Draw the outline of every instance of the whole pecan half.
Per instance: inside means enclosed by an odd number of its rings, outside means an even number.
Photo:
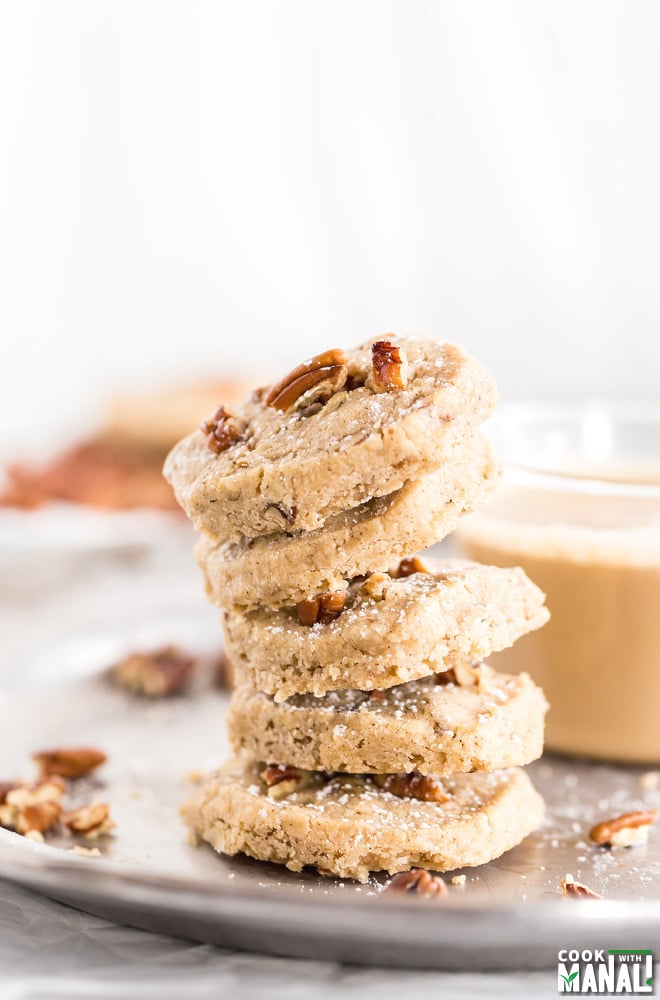
[[[300,623],[309,626],[319,623],[326,624],[338,618],[344,609],[347,596],[345,590],[321,595],[316,598],[297,603],[297,612]]]
[[[646,842],[651,826],[659,814],[659,810],[647,810],[630,812],[596,824],[591,830],[589,834],[590,839],[595,843],[602,846],[634,846]]]
[[[379,775],[373,775],[374,783],[381,789],[401,798],[412,798],[424,801],[432,801],[440,803],[448,801],[449,797],[442,785],[437,779],[427,775],[422,775],[417,772]]]
[[[202,422],[201,429],[207,436],[207,444],[210,449],[218,454],[224,451],[242,439],[245,428],[244,424],[238,421],[236,417],[221,404],[213,416]]]
[[[40,751],[32,755],[39,768],[41,780],[57,775],[69,779],[75,779],[86,775],[104,763],[107,759],[106,754],[97,749],[89,747],[80,747],[76,748],[62,748]]]
[[[287,411],[304,399],[305,405],[327,399],[345,385],[348,373],[346,363],[348,358],[343,351],[335,349],[318,355],[300,365],[272,386],[264,398],[265,404],[283,412]]]
[[[448,890],[444,881],[440,878],[423,869],[414,868],[409,871],[396,874],[391,880],[385,891],[400,893],[414,893],[428,898],[448,895]]]
[[[594,892],[585,885],[579,882],[574,881],[571,875],[567,875],[567,877],[561,881],[561,888],[563,896],[575,898],[583,898],[600,899],[602,896]]]
[[[407,381],[407,363],[404,351],[389,340],[376,341],[372,346],[372,374],[374,387],[378,390],[388,390],[405,388]]]

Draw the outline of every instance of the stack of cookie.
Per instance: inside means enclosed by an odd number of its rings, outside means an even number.
[[[273,386],[258,391],[232,414],[222,406],[201,428],[174,447],[164,472],[201,536],[197,550],[211,600],[222,608],[226,647],[237,681],[230,708],[229,733],[237,754],[182,809],[188,826],[218,851],[277,862],[297,871],[308,864],[325,873],[364,881],[371,871],[399,872],[417,866],[442,871],[485,863],[515,845],[542,822],[543,804],[521,767],[541,754],[546,700],[527,675],[498,675],[482,661],[547,620],[542,594],[521,571],[452,560],[433,563],[414,554],[447,536],[462,515],[480,503],[497,482],[497,464],[479,429],[494,407],[496,391],[490,375],[462,350],[445,342],[393,338],[368,343],[350,353],[334,350],[307,361]]]

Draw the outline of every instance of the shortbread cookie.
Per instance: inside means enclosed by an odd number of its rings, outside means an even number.
[[[179,501],[197,529],[222,541],[286,531],[315,530],[336,514],[400,489],[408,481],[436,471],[457,442],[472,434],[491,413],[497,396],[493,378],[460,348],[443,341],[389,338],[380,365],[372,353],[373,340],[350,352],[331,351],[301,366],[270,390],[260,390],[230,413],[221,408],[204,430],[197,430],[178,444],[169,455],[164,471]],[[396,365],[396,349],[402,354],[403,366]]]
[[[344,609],[335,620],[311,625],[302,624],[295,606],[277,610],[261,609],[245,614],[231,607],[223,612],[226,647],[235,667],[237,683],[265,692],[280,701],[295,694],[312,693],[319,696],[336,689],[383,689],[467,663],[475,663],[513,644],[519,637],[543,625],[549,617],[541,590],[518,568],[502,568],[454,559],[438,561],[425,558],[416,564],[428,570],[399,578],[377,573],[348,587]]]
[[[252,759],[279,762],[284,761],[301,769],[364,773],[417,772],[443,775],[462,772],[494,770],[527,764],[542,754],[544,718],[547,707],[543,693],[525,673],[515,676],[499,674],[484,664],[403,684],[384,691],[336,691],[319,698],[312,695],[296,696],[280,704],[264,694],[241,687],[233,692],[227,723],[232,746]]]
[[[386,570],[392,561],[436,543],[454,528],[462,514],[474,508],[496,484],[498,471],[490,446],[483,438],[476,437],[454,451],[451,461],[430,476],[408,483],[393,495],[374,499],[354,510],[337,515],[316,531],[291,534],[278,534],[232,543],[215,543],[203,537],[196,545],[196,555],[205,573],[209,598],[220,606],[240,605],[245,609],[291,605],[324,592],[343,589],[349,580],[372,571]]]
[[[427,801],[379,788],[376,776],[303,774],[300,784],[283,774],[286,795],[277,791],[278,784],[269,788],[262,777],[264,766],[234,759],[190,798],[181,811],[185,821],[197,835],[223,854],[234,855],[241,852],[257,859],[279,863],[296,872],[311,864],[323,873],[366,881],[370,872],[384,870],[391,874],[417,866],[439,871],[484,864],[512,848],[542,823],[544,804],[524,772],[518,769],[453,776],[434,783],[446,801]],[[415,787],[425,793],[429,778],[419,777]],[[398,792],[405,791],[405,780],[394,786]]]

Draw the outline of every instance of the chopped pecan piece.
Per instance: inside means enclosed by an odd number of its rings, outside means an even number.
[[[369,575],[362,585],[362,591],[370,598],[376,601],[380,601],[384,598],[387,587],[391,580],[388,574],[377,572]]]
[[[412,798],[424,801],[432,801],[441,803],[449,800],[449,796],[439,781],[429,775],[422,775],[417,772],[408,773],[377,775],[373,776],[374,783],[381,789],[401,798]]]
[[[362,371],[350,371],[350,367],[344,388],[347,392],[351,392],[365,385],[367,374]]]
[[[592,891],[585,885],[574,880],[572,875],[567,874],[566,878],[561,881],[561,885],[562,895],[574,898],[583,898],[600,899],[602,896]]]
[[[267,786],[269,798],[279,800],[295,792],[300,791],[311,784],[314,772],[307,771],[291,766],[270,764],[262,771],[260,776]]]
[[[437,684],[454,684],[460,687],[465,687],[480,686],[481,676],[479,668],[467,665],[459,665],[436,675],[435,680]]]
[[[162,697],[177,694],[182,690],[188,681],[195,666],[195,659],[173,646],[169,646],[151,653],[135,653],[128,656],[114,667],[114,677],[119,684],[139,694],[149,697]]]
[[[17,782],[0,782],[0,805],[4,804],[6,801],[7,794],[14,789],[20,787],[20,784]]]
[[[207,436],[207,444],[210,449],[218,454],[224,451],[242,439],[246,426],[221,404],[213,416],[202,422],[201,429]]]
[[[225,650],[223,649],[217,658],[215,665],[215,681],[217,686],[221,688],[232,688],[234,685],[234,667]]]
[[[427,574],[430,572],[421,559],[415,556],[402,559],[392,576],[396,579],[405,578],[418,573],[423,573]]]
[[[63,748],[41,751],[33,754],[33,759],[39,767],[40,777],[43,780],[54,775],[69,779],[75,779],[86,775],[107,761],[106,754],[94,748],[86,747],[78,748]]]
[[[399,873],[392,878],[385,891],[401,893],[414,893],[428,898],[448,895],[448,890],[444,881],[440,878],[423,869],[414,868],[409,871]]]
[[[110,806],[105,803],[93,802],[88,805],[80,807],[62,816],[62,822],[73,835],[81,835],[86,839],[92,840],[109,833],[116,826],[110,816]]]
[[[314,402],[325,401],[342,388],[346,382],[348,372],[346,367],[347,357],[343,351],[334,349],[318,355],[300,365],[272,386],[264,398],[264,403],[280,411],[285,412],[303,401],[307,407]]]
[[[45,832],[59,821],[62,810],[61,801],[64,789],[62,778],[54,777],[34,787],[19,786],[9,790],[6,794],[4,803],[0,807],[0,826],[12,829],[18,833],[25,834],[29,831]]]
[[[269,788],[284,781],[296,779],[300,773],[298,768],[287,765],[282,765],[268,764],[261,773],[261,778]]]
[[[275,510],[285,524],[290,527],[295,524],[297,512],[297,507],[295,504],[288,508],[277,502],[269,502],[265,505],[267,510]]]
[[[320,609],[320,600],[316,598],[301,601],[297,605],[297,611],[299,622],[304,625],[311,626],[317,623]]]
[[[344,609],[347,596],[345,590],[321,595],[316,598],[299,602],[297,606],[298,617],[301,624],[311,626],[317,623],[326,624],[338,618]]]
[[[347,596],[346,590],[324,594],[319,597],[319,603],[318,622],[327,624],[340,616],[345,607]]]
[[[30,829],[24,834],[25,838],[34,842],[39,843],[44,843],[45,839],[43,835],[39,830],[35,829]]]
[[[376,390],[385,390],[405,388],[407,381],[407,363],[404,351],[389,340],[376,341],[372,346],[373,383]]]
[[[633,846],[645,843],[648,839],[651,826],[659,814],[659,810],[646,810],[627,813],[600,823],[594,826],[589,833],[590,839],[595,843],[602,846]]]

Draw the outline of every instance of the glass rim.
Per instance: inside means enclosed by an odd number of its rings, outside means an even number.
[[[506,455],[506,436],[538,418],[566,417],[583,418],[590,414],[605,414],[613,423],[634,416],[642,423],[657,427],[660,439],[660,399],[598,394],[589,395],[524,397],[512,398],[501,403],[487,424],[495,431],[496,444],[502,452],[503,479],[518,485],[544,489],[556,492],[572,492],[587,495],[649,499],[660,499],[660,484],[636,481],[633,476],[625,481],[620,481],[596,474],[586,476],[513,459]]]

